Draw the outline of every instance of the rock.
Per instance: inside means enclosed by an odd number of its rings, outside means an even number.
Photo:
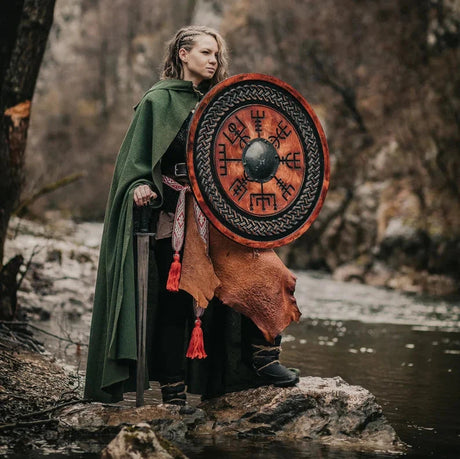
[[[381,239],[394,239],[409,240],[417,236],[417,228],[411,227],[405,222],[403,218],[391,218],[388,222],[383,235]]]
[[[62,263],[62,251],[60,250],[55,249],[51,249],[47,251],[46,261],[49,262],[57,262],[60,266]]]
[[[422,286],[421,286],[418,278],[418,274],[416,271],[406,268],[403,272],[397,273],[388,280],[387,285],[389,288],[402,291],[413,294],[422,294]]]
[[[381,191],[381,185],[377,183],[366,182],[355,188],[352,200],[345,190],[340,192],[336,190],[329,192],[323,208],[320,213],[318,219],[305,235],[292,243],[283,252],[283,260],[287,262],[289,267],[296,269],[319,269],[333,271],[340,266],[358,258],[369,251],[374,245],[377,234],[377,226],[375,218],[375,213],[378,206],[378,197]]]
[[[124,427],[102,452],[101,457],[103,459],[174,459],[187,458],[178,449],[164,439],[160,440],[150,426],[146,423],[140,423],[136,425]]]
[[[170,405],[145,406],[140,408],[131,408],[118,405],[107,405],[96,403],[75,406],[63,409],[58,416],[60,430],[72,429],[80,434],[100,431],[146,421],[156,433],[170,440],[180,441],[190,437],[229,436],[240,437],[270,437],[284,441],[295,441],[301,439],[309,439],[332,445],[363,451],[377,451],[399,452],[404,451],[404,446],[383,415],[382,410],[371,393],[362,387],[349,385],[341,378],[302,377],[297,386],[289,388],[279,388],[268,386],[227,394],[201,403],[198,408],[190,407],[186,410]]]
[[[147,449],[151,436],[150,429],[154,431],[163,447],[167,444],[163,439],[181,443],[192,437],[199,438],[237,437],[268,438],[288,443],[311,438],[316,442],[359,451],[375,451],[400,452],[405,450],[392,427],[387,422],[373,395],[362,387],[349,385],[341,378],[302,377],[297,386],[289,388],[279,388],[268,386],[231,393],[203,402],[197,407],[192,405],[185,407],[163,404],[154,404],[136,408],[123,404],[77,403],[56,409],[52,415],[58,424],[50,430],[59,432],[59,439],[71,439],[90,440],[99,444],[101,449],[106,443],[107,435],[116,435],[123,427],[147,422],[149,427],[140,429],[145,434]],[[63,392],[75,391],[77,397],[81,396],[73,386],[76,380],[44,356],[27,353],[19,359],[18,354],[2,361],[0,366],[8,377],[3,378],[0,393],[13,391],[21,397],[6,399],[0,409],[6,416],[19,415],[24,411],[19,401],[28,393],[32,404],[38,399],[54,406]],[[36,440],[55,442],[55,433],[50,433],[48,439],[37,436]],[[115,457],[137,457],[120,455]],[[10,369],[14,364],[15,372]],[[173,454],[168,446],[168,453]]]
[[[438,297],[451,295],[458,294],[459,290],[459,285],[458,281],[452,277],[443,275],[435,275],[437,274],[430,275],[426,273],[421,273],[422,281],[423,291],[431,295],[438,296]]]
[[[348,263],[340,266],[333,272],[333,279],[338,281],[353,282],[364,283],[364,278],[366,271],[365,266],[360,265],[352,263]]]
[[[207,420],[206,415],[202,410],[192,407],[185,410],[178,406],[161,404],[132,408],[124,406],[96,403],[80,404],[65,408],[60,413],[58,417],[60,429],[69,430],[83,434],[93,434],[103,430],[113,431],[127,424],[136,424],[140,422],[148,421],[154,430],[163,437],[172,440],[183,440],[187,434],[195,429],[198,424],[203,423]]]
[[[385,286],[406,292],[419,294],[424,293],[440,297],[458,294],[459,292],[459,286],[458,281],[452,277],[438,274],[431,274],[426,271],[417,271],[406,267],[401,273],[395,273],[388,281]]]
[[[382,171],[385,171],[387,176],[391,173],[392,175],[396,175],[401,167],[400,160],[404,157],[404,153],[395,139],[391,139],[388,143],[384,145],[376,152],[374,156],[369,162],[367,169],[368,176],[371,180],[378,181],[382,181]]]
[[[394,274],[394,271],[390,269],[387,265],[379,261],[375,261],[372,265],[370,269],[365,273],[365,282],[366,284],[380,287],[384,287],[388,286],[388,283]]]
[[[5,247],[5,258],[7,259],[21,253],[28,264],[28,268],[18,293],[18,302],[20,310],[35,320],[46,320],[52,315],[61,313],[61,307],[66,318],[72,321],[81,320],[86,312],[92,309],[93,297],[98,257],[98,246],[102,231],[102,224],[89,223],[85,224],[77,224],[69,220],[61,221],[55,217],[51,223],[43,224],[13,217],[11,222]],[[70,337],[77,341],[88,342],[89,326],[81,332],[84,336],[76,336],[73,331]]]
[[[62,309],[64,313],[69,319],[74,320],[82,316],[85,312],[85,308],[83,304],[80,300],[70,297],[67,303],[62,304]]]
[[[200,406],[214,422],[211,429],[209,423],[198,426],[197,433],[203,434],[210,433],[243,437],[254,436],[272,436],[282,440],[312,439],[332,445],[351,447],[360,450],[374,451],[378,450],[393,451],[401,451],[405,448],[383,415],[382,410],[371,393],[362,387],[349,385],[339,377],[328,379],[316,377],[302,377],[296,387],[287,388],[263,387],[225,395],[204,403]]]

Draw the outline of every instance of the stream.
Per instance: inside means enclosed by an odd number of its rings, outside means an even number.
[[[311,272],[295,272],[298,278],[296,295],[302,314],[301,321],[288,327],[284,334],[282,358],[283,363],[300,369],[302,375],[329,377],[340,376],[349,383],[363,386],[376,396],[387,418],[402,440],[410,446],[407,456],[411,458],[433,457],[438,458],[460,458],[460,299],[442,300],[418,297],[360,284],[336,282],[326,275]],[[385,453],[362,453],[334,449],[313,442],[303,441],[289,444],[264,440],[224,440],[195,441],[179,445],[190,458],[279,458],[288,456],[298,458],[376,458],[391,457]],[[74,339],[88,342],[90,315],[85,314],[79,318],[71,319],[53,315],[50,321],[37,323],[40,327],[61,335],[65,331]],[[45,339],[46,347],[59,359],[74,368],[84,368],[86,347],[80,356],[76,355],[74,346],[68,346],[50,337]],[[160,396],[158,388],[153,387],[146,395],[146,402],[158,403]],[[93,454],[85,454],[83,446],[67,457],[99,457]],[[133,394],[129,394],[123,404],[134,404]]]

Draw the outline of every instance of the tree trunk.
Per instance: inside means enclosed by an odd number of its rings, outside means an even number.
[[[39,70],[53,18],[55,0],[10,0],[0,2],[0,271],[3,267],[4,246],[8,224],[12,210],[17,206],[24,180],[24,155],[30,116],[31,102]],[[4,300],[0,297],[0,303],[3,307]],[[11,305],[13,311],[16,305]]]

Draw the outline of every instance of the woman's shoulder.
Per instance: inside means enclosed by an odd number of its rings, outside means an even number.
[[[162,106],[169,104],[171,92],[187,92],[192,93],[194,92],[192,82],[190,81],[170,79],[165,79],[159,81],[148,90],[144,94],[142,98],[135,108],[145,103]]]
[[[143,98],[153,99],[164,97],[170,92],[185,92],[194,93],[192,81],[190,81],[171,79],[164,79],[159,81],[155,84],[144,94]]]

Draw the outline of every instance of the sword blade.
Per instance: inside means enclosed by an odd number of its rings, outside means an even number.
[[[148,272],[149,256],[149,238],[152,233],[137,233],[137,278],[138,294],[137,317],[137,364],[136,387],[136,406],[144,406],[144,401],[145,366],[146,352],[146,339],[147,317]]]

